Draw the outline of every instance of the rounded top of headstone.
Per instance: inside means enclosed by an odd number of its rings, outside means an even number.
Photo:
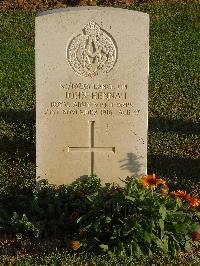
[[[128,13],[136,14],[134,15],[142,16],[147,18],[150,16],[146,13],[133,10],[124,9],[120,8],[108,7],[88,6],[79,6],[77,7],[70,7],[64,8],[52,9],[45,11],[38,11],[36,15],[36,17],[42,16],[51,15],[59,13],[72,12],[92,11],[104,11],[102,12],[108,11]]]

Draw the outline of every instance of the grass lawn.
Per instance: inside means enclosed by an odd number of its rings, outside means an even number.
[[[5,265],[27,266],[32,265],[39,265],[43,266],[46,265],[53,266],[51,265],[58,266],[64,265],[69,266],[119,266],[159,266],[161,265],[166,266],[178,265],[182,266],[186,265],[197,266],[200,264],[200,259],[196,257],[187,258],[175,257],[177,258],[161,257],[156,255],[148,258],[138,259],[124,256],[104,255],[89,255],[85,254],[79,255],[75,254],[73,255],[66,252],[54,252],[49,254],[36,256],[24,255],[26,256],[20,256],[20,254],[16,257],[1,256],[0,261],[0,265],[4,266]]]
[[[200,60],[200,4],[188,3],[186,4],[149,4],[133,5],[131,9],[142,11],[150,14],[150,66],[149,89],[149,123],[148,146],[148,173],[154,172],[165,178],[174,188],[186,190],[196,196],[200,197],[200,128],[199,124],[200,110],[199,78]],[[0,194],[18,187],[23,188],[34,183],[35,171],[35,91],[34,48],[34,25],[35,13],[28,11],[20,11],[0,12],[0,98],[1,102],[0,107]],[[60,254],[57,258],[60,262],[60,257],[65,256],[66,265],[102,265],[106,265],[103,258],[93,257],[92,259],[88,257],[85,264],[81,264],[78,258]],[[121,263],[114,257],[109,265],[152,265],[151,262],[140,264],[128,261]],[[49,263],[54,255],[44,257],[40,265],[62,265]],[[0,265],[8,265],[6,257],[1,257]],[[168,262],[163,260],[162,265],[173,265]],[[27,264],[23,262],[19,265],[29,265],[26,257]],[[192,262],[188,265],[200,265]]]

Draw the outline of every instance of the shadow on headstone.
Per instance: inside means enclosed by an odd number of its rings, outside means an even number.
[[[120,168],[123,170],[127,170],[131,173],[130,174],[136,177],[137,177],[141,174],[138,173],[140,173],[140,169],[142,165],[143,164],[139,163],[139,158],[141,158],[137,156],[133,153],[127,153],[127,158],[125,158],[119,161],[121,165]]]

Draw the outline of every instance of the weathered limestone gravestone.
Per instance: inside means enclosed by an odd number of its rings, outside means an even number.
[[[46,178],[51,183],[59,184],[70,183],[80,177],[86,175],[97,174],[103,182],[119,182],[119,178],[124,178],[131,175],[138,176],[146,173],[147,163],[147,123],[148,101],[148,52],[149,16],[144,13],[113,8],[93,7],[77,7],[39,13],[36,19],[36,118],[37,136],[36,140],[37,158],[37,177],[41,179]]]

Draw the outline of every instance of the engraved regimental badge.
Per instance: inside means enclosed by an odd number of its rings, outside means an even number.
[[[98,24],[91,20],[83,29],[81,34],[78,35],[72,39],[67,48],[67,57],[69,64],[74,71],[81,76],[92,77],[102,72],[107,73],[113,68],[116,62],[117,58],[117,47],[115,42],[111,35],[101,28]]]

